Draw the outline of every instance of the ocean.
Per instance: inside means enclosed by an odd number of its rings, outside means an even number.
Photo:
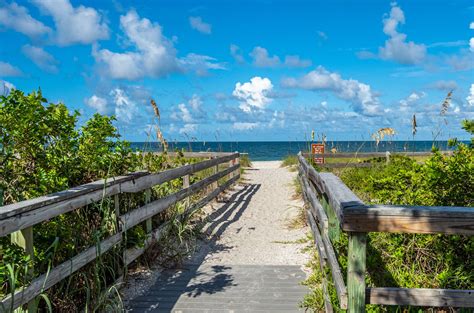
[[[170,151],[185,149],[187,151],[193,151],[230,152],[237,151],[243,153],[248,153],[251,160],[256,161],[261,161],[280,160],[289,155],[296,154],[300,151],[308,151],[308,142],[298,141],[290,141],[286,142],[280,141],[265,141],[259,142],[255,141],[247,142],[206,142],[196,141],[194,142],[175,142],[169,143],[169,147]],[[335,147],[338,152],[383,152],[388,151],[392,152],[417,151],[430,151],[433,145],[433,141],[381,141],[377,147],[375,141],[328,141],[326,144],[326,152]],[[134,150],[157,151],[161,151],[161,147],[158,143],[132,142],[131,145]],[[450,150],[447,141],[436,141],[435,144],[440,150]]]

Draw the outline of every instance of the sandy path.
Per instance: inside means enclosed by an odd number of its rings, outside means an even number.
[[[294,189],[292,182],[297,172],[291,172],[286,168],[280,167],[281,161],[267,161],[265,162],[253,162],[253,167],[244,173],[244,184],[237,187],[228,196],[232,200],[224,204],[219,204],[212,209],[208,208],[210,216],[210,222],[207,226],[207,232],[210,236],[209,240],[204,242],[198,252],[190,259],[191,263],[219,264],[292,265],[305,265],[309,256],[301,251],[305,244],[295,242],[304,238],[308,230],[307,228],[292,229],[288,225],[297,215],[303,204],[301,200],[292,199]]]

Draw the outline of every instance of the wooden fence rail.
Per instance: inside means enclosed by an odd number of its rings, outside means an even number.
[[[460,307],[474,307],[474,290],[465,290],[381,287],[367,288],[365,284],[366,262],[366,240],[368,232],[412,233],[435,234],[455,234],[474,235],[474,208],[466,207],[442,207],[366,205],[334,174],[317,172],[309,163],[301,153],[299,153],[299,179],[302,186],[304,198],[309,207],[307,214],[319,255],[321,270],[323,274],[323,291],[327,293],[328,279],[325,269],[326,265],[330,269],[332,281],[335,286],[340,308],[353,312],[365,312],[365,304],[403,305],[443,307],[447,306]],[[345,280],[332,244],[343,230],[348,236],[347,274]],[[328,300],[329,294],[324,295],[326,312],[332,312],[333,308]]]
[[[9,312],[32,301],[46,290],[58,283],[122,242],[126,231],[142,222],[146,222],[147,234],[143,247],[130,248],[123,251],[123,263],[125,267],[146,251],[153,241],[159,239],[169,224],[167,220],[156,228],[152,230],[151,218],[164,211],[171,206],[201,191],[210,186],[214,187],[212,191],[193,204],[186,207],[182,216],[190,214],[202,207],[236,182],[240,176],[239,153],[233,153],[191,154],[185,153],[185,157],[212,157],[211,159],[156,173],[138,172],[123,176],[98,181],[46,196],[0,207],[0,237],[11,235],[13,241],[20,245],[33,257],[33,229],[34,225],[47,221],[52,218],[101,200],[107,197],[113,197],[118,225],[116,233],[98,243],[36,278],[28,285],[20,287],[13,293],[0,300],[0,312]],[[183,189],[154,201],[150,201],[150,188],[178,178],[183,178]],[[144,192],[146,196],[145,205],[120,215],[119,205],[120,194]],[[189,175],[211,168],[217,170],[211,175],[193,184],[189,184]],[[224,169],[219,170],[219,165],[226,165]],[[224,178],[225,182],[219,184]]]

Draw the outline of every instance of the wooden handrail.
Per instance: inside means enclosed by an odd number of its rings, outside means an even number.
[[[349,312],[363,312],[366,304],[408,305],[423,306],[441,306],[474,307],[474,290],[466,290],[380,287],[374,288],[365,288],[366,244],[367,232],[429,233],[456,234],[474,235],[474,207],[450,207],[366,205],[338,178],[331,173],[319,173],[304,159],[304,155],[301,151],[298,155],[299,163],[299,174],[305,200],[309,204],[308,218],[315,240],[320,258],[328,264],[333,277],[341,308],[347,308]],[[347,293],[341,293],[340,272],[340,267],[335,256],[331,241],[327,234],[331,232],[335,226],[348,233],[349,238],[348,253]],[[326,220],[320,217],[320,204],[319,199],[329,201],[329,206],[324,208],[336,216],[339,223],[334,225],[329,218],[329,228]],[[327,309],[332,310],[332,306],[325,301]],[[323,277],[323,285],[327,284],[325,275]],[[343,281],[342,288],[346,288]],[[328,299],[326,293],[323,298]]]
[[[29,302],[46,290],[75,272],[122,241],[124,232],[143,221],[148,220],[171,206],[210,185],[214,184],[226,176],[231,176],[220,186],[216,185],[215,189],[186,210],[184,214],[190,214],[210,201],[239,179],[240,174],[233,174],[240,170],[239,153],[226,153],[212,159],[157,173],[138,172],[95,182],[43,197],[0,207],[0,237],[15,233],[22,233],[27,229],[32,234],[32,227],[37,224],[110,196],[115,196],[117,220],[121,226],[116,233],[59,265],[51,269],[46,273],[34,279],[28,286],[24,286],[0,300],[0,311],[15,309],[24,304]],[[117,204],[119,194],[126,192],[130,193],[144,191],[154,186],[210,168],[216,169],[218,165],[229,162],[229,166],[170,195],[145,204],[120,216]],[[159,237],[165,226],[166,222],[154,230],[149,229],[143,248],[132,248],[124,251],[124,265],[126,266],[143,253],[153,240]],[[28,240],[27,246],[32,247],[32,235]]]

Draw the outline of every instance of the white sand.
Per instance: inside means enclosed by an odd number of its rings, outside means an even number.
[[[242,183],[226,193],[225,198],[232,200],[227,202],[214,202],[203,209],[208,215],[209,221],[205,228],[208,235],[206,239],[200,242],[198,251],[187,262],[202,265],[236,265],[240,264],[259,265],[300,265],[304,271],[304,266],[309,259],[309,255],[301,251],[309,243],[296,243],[295,241],[305,238],[309,227],[294,229],[288,227],[289,222],[296,216],[303,205],[302,200],[293,200],[294,188],[292,182],[297,173],[280,167],[281,161],[270,161],[268,162],[253,162],[253,167],[247,170]],[[159,277],[161,268],[159,264],[152,264],[150,269],[142,268],[137,270],[129,276],[121,291],[125,302],[145,293]]]
[[[291,229],[288,225],[297,215],[303,205],[302,200],[293,200],[294,188],[292,182],[297,173],[281,167],[281,161],[268,161],[264,162],[253,162],[253,167],[244,173],[244,183],[227,195],[232,201],[224,204],[220,203],[211,210],[207,207],[211,220],[207,228],[210,235],[209,240],[203,243],[199,252],[191,259],[191,263],[224,264],[298,265],[305,265],[309,256],[301,251],[307,244],[295,243],[295,241],[305,238],[308,228]]]

